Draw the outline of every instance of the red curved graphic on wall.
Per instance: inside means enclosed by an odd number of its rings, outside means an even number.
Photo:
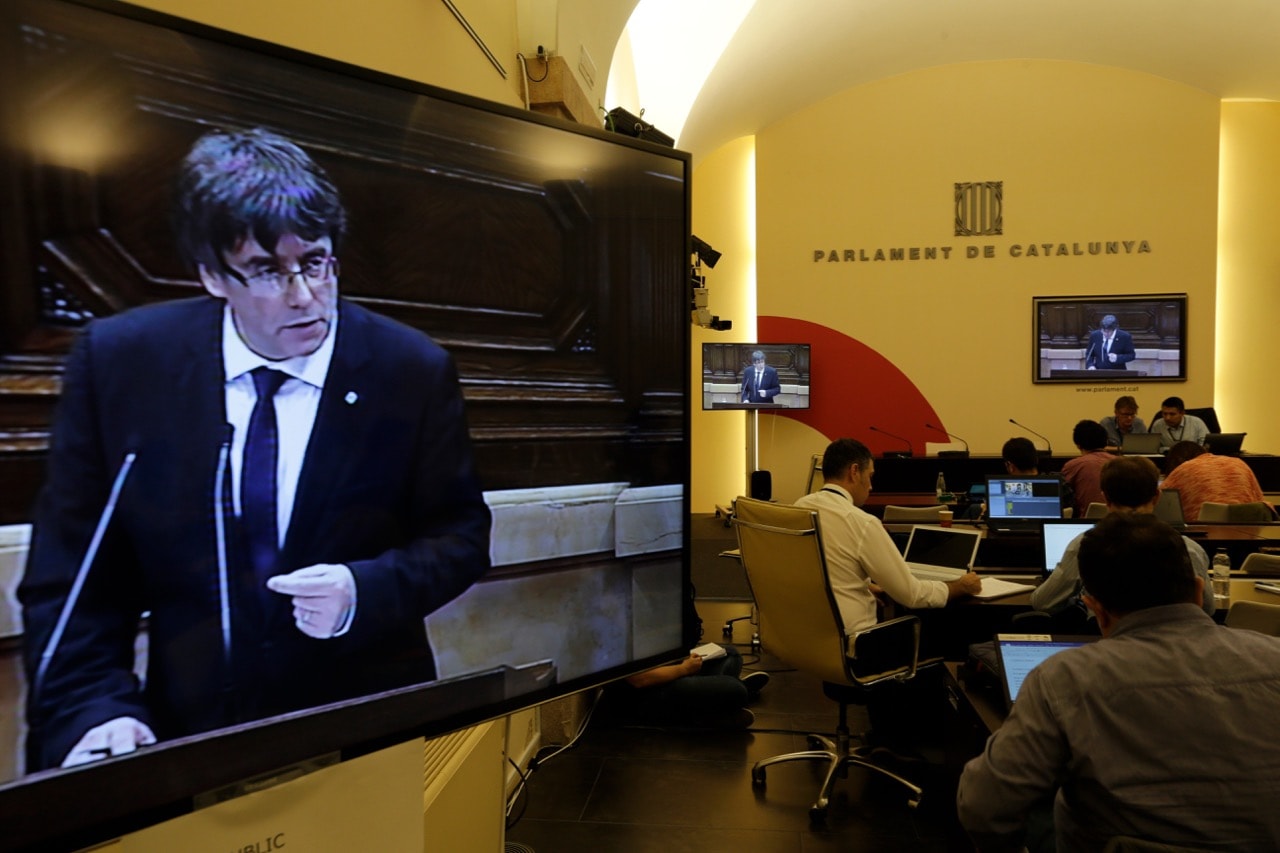
[[[945,429],[945,425],[919,390],[901,370],[879,353],[861,342],[831,328],[800,319],[762,315],[757,321],[758,341],[770,343],[809,343],[811,364],[810,409],[776,413],[797,420],[820,432],[830,440],[841,437],[851,437],[864,442],[875,455],[910,448],[917,457],[924,455],[926,442],[949,442],[944,433],[924,427],[929,423]],[[899,441],[886,433],[903,437]],[[885,432],[872,431],[872,425]]]

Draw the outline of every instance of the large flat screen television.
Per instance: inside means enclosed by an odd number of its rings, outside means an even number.
[[[1187,380],[1187,294],[1172,293],[1143,295],[1033,297],[1033,326],[1032,378],[1035,383],[1114,383],[1118,382],[1183,381]]]
[[[690,160],[685,153],[328,61],[106,0],[10,0],[0,10],[0,175],[0,386],[3,523],[57,517],[29,507],[69,500],[88,522],[113,505],[101,539],[60,538],[58,525],[36,522],[23,601],[41,601],[40,630],[2,638],[12,672],[22,643],[40,688],[13,674],[3,690],[0,796],[4,847],[77,848],[188,810],[195,797],[315,756],[345,757],[499,716],[678,657],[694,640],[687,602]],[[228,487],[251,463],[239,461],[230,349],[237,338],[271,360],[262,340],[322,339],[324,323],[337,341],[318,386],[295,378],[295,389],[319,395],[297,485],[278,560],[304,547],[378,531],[380,543],[338,547],[326,558],[353,574],[355,595],[319,635],[302,591],[283,608],[245,568],[252,538],[238,511],[262,499]],[[256,713],[261,691],[242,688],[237,661],[264,662],[236,644],[242,622],[285,625],[296,659],[319,668],[304,645],[367,655],[357,638],[376,619],[418,638],[393,653],[402,673],[433,665],[437,680],[382,681],[382,657],[335,695],[278,713]],[[196,185],[186,168],[232,138],[270,138],[286,171],[291,218],[255,201],[252,240],[233,223],[225,248],[192,263],[187,239]],[[86,654],[108,667],[111,697],[146,709],[176,690],[211,713],[206,719],[148,718],[160,741],[132,753],[61,770],[57,758],[24,756],[21,694],[37,693],[42,717],[100,722],[104,682],[72,664]],[[488,529],[440,532],[459,483],[475,483]],[[433,560],[454,546],[480,552],[487,569],[463,582],[438,580]],[[119,368],[122,356],[192,400],[168,403]],[[148,566],[155,547],[190,549],[190,565]],[[100,438],[87,440],[54,411],[91,414]],[[399,593],[387,577],[364,573],[385,560],[406,573]],[[341,199],[321,212],[310,201],[317,185]],[[442,423],[468,452],[439,451]],[[266,308],[286,303],[295,313],[273,326]],[[342,308],[308,314],[319,293]],[[172,605],[175,595],[200,606],[185,617]],[[334,238],[335,210],[346,212],[342,244]],[[403,359],[378,365],[371,354],[395,350]],[[129,456],[135,454],[117,492],[110,487]],[[103,394],[95,383],[110,375],[120,382]],[[201,234],[228,230],[210,217]]]
[[[702,350],[702,406],[704,410],[733,410],[808,409],[810,405],[810,345],[802,343],[704,343]]]

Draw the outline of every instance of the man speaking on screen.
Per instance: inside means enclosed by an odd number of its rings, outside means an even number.
[[[161,740],[417,683],[437,677],[423,618],[463,592],[487,570],[490,520],[474,468],[460,385],[451,357],[425,335],[339,298],[340,251],[347,220],[339,194],[327,175],[302,149],[277,134],[257,130],[208,133],[195,142],[180,166],[175,205],[176,242],[207,294],[149,306],[90,323],[72,348],[51,442],[48,478],[37,507],[30,558],[19,591],[25,626],[28,687],[28,770],[81,764]],[[134,676],[135,642],[144,616],[148,648],[144,678]]]
[[[1086,352],[1085,365],[1087,369],[1128,370],[1127,364],[1136,358],[1136,353],[1130,333],[1118,328],[1118,321],[1114,315],[1108,314],[1101,319],[1100,328],[1090,332],[1088,348]]]
[[[776,369],[767,365],[765,354],[759,350],[752,352],[752,364],[744,369],[741,391],[741,403],[772,403],[774,399],[781,391],[778,373]]]

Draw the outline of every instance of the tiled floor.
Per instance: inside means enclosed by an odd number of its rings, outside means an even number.
[[[531,775],[524,800],[515,804],[507,833],[507,853],[702,853],[716,850],[737,853],[817,853],[821,851],[942,851],[948,849],[947,835],[955,814],[946,786],[940,751],[924,751],[936,760],[906,773],[926,789],[919,809],[908,808],[905,788],[855,767],[835,785],[825,825],[811,825],[808,812],[820,782],[817,762],[795,762],[769,767],[766,788],[753,789],[749,767],[760,757],[807,749],[805,734],[834,731],[838,706],[824,697],[817,679],[782,668],[767,658],[757,663],[744,647],[747,668],[770,670],[772,680],[752,706],[756,719],[750,731],[683,731],[590,725],[576,746],[547,761]],[[851,708],[851,728],[865,727],[865,714]]]

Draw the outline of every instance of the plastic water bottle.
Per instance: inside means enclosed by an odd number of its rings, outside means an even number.
[[[937,476],[936,485],[936,497],[939,502],[942,502],[944,497],[947,493],[947,487],[943,472],[940,471]]]
[[[1229,607],[1230,601],[1230,560],[1225,548],[1217,548],[1212,561],[1212,579],[1215,607],[1219,609],[1225,609]]]

